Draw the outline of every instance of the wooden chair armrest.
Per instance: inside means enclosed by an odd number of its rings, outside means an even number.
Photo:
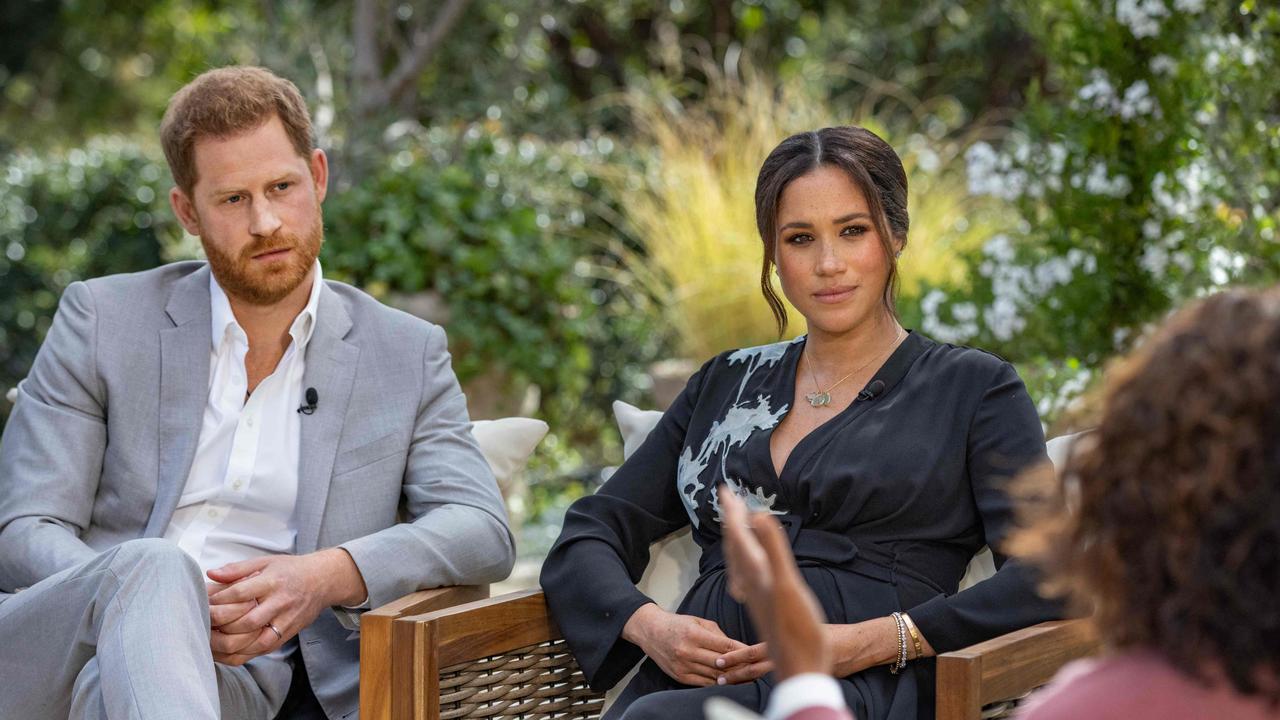
[[[979,720],[983,706],[989,703],[1017,697],[1045,683],[1067,662],[1093,654],[1099,647],[1096,631],[1088,620],[1078,619],[1043,623],[956,651],[940,654],[937,659],[936,720]]]
[[[400,617],[394,624],[394,642],[410,642],[424,632],[431,631],[437,650],[440,667],[487,657],[530,645],[561,639],[562,635],[551,617],[541,589],[525,589],[417,615]]]
[[[372,720],[389,720],[391,713],[392,671],[397,662],[408,662],[403,658],[395,658],[392,640],[393,622],[400,617],[423,613],[488,597],[489,589],[487,585],[475,586],[450,586],[415,592],[362,614],[360,624],[360,717]]]
[[[393,621],[392,642],[396,663],[392,670],[392,718],[436,718],[439,712],[439,674],[442,669],[538,644],[561,639],[562,635],[552,619],[541,589],[527,589],[420,614],[403,616]]]

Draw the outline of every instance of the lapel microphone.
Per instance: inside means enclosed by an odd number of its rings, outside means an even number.
[[[305,403],[297,408],[297,412],[304,415],[312,415],[316,410],[318,403],[318,393],[314,387],[308,387],[305,391]]]
[[[885,388],[885,384],[880,380],[875,380],[857,395],[857,399],[863,401],[868,401],[873,400],[883,392]]]

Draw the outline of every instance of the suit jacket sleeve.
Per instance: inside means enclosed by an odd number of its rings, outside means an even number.
[[[552,613],[592,688],[601,691],[614,685],[644,656],[641,648],[621,638],[622,629],[636,609],[652,601],[635,587],[649,562],[649,544],[690,523],[676,484],[678,462],[701,382],[708,369],[704,366],[692,379],[639,448],[594,495],[579,499],[567,511],[562,531],[543,565],[540,582]]]
[[[339,545],[351,555],[361,573],[369,593],[367,605],[374,608],[420,589],[450,585],[490,583],[506,578],[514,564],[515,548],[498,485],[472,434],[465,398],[452,369],[444,330],[432,326],[423,351],[423,385],[402,487],[402,502],[407,516],[413,520]]]
[[[90,287],[78,281],[68,287],[27,379],[19,384],[17,401],[0,440],[0,589],[10,591],[31,585],[64,569],[93,558],[97,553],[79,539],[79,534],[89,525],[107,439],[105,415],[106,397],[96,369],[97,319]]]
[[[1023,383],[1011,365],[1001,362],[981,399],[969,428],[967,455],[970,484],[988,545],[992,548],[997,571],[992,577],[952,596],[937,596],[909,610],[908,614],[938,653],[959,649],[1025,627],[1064,616],[1061,603],[1045,599],[1036,592],[1037,574],[1022,562],[1007,559],[998,549],[1016,524],[1015,505],[1007,486],[1020,472],[1039,462],[1048,462],[1039,417]]]

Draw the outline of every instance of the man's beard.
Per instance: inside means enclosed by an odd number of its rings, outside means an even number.
[[[323,240],[323,226],[318,213],[313,227],[303,235],[279,233],[269,237],[257,237],[235,257],[213,242],[208,242],[202,233],[202,243],[215,279],[227,294],[247,303],[262,306],[275,304],[289,295],[306,279],[320,251]],[[293,250],[286,262],[273,262],[260,268],[254,256],[285,248]]]

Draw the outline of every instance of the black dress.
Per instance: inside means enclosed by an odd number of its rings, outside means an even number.
[[[860,398],[799,441],[778,477],[770,455],[770,434],[789,410],[804,339],[724,353],[701,367],[643,444],[596,493],[571,505],[561,534],[543,566],[541,582],[551,610],[593,689],[613,687],[642,657],[642,650],[619,636],[631,613],[650,600],[634,587],[648,563],[650,543],[688,524],[702,552],[698,577],[677,612],[714,620],[728,636],[748,644],[759,642],[746,611],[727,594],[715,487],[726,484],[756,508],[774,513],[789,533],[800,568],[831,623],[856,623],[905,609],[937,652],[951,651],[1062,615],[1059,604],[1038,597],[1030,569],[996,554],[997,575],[959,594],[956,590],[969,560],[985,543],[997,547],[1014,523],[1012,503],[1003,489],[1009,479],[1034,462],[1046,461],[1043,432],[1032,402],[1012,365],[983,351],[937,343],[911,332],[867,384]],[[671,680],[649,659],[607,717],[699,718],[704,698],[723,694],[757,710],[763,708],[773,683],[772,675],[744,685],[692,689]],[[912,662],[897,676],[881,665],[842,679],[841,687],[857,718],[905,720],[934,717],[934,662]]]

